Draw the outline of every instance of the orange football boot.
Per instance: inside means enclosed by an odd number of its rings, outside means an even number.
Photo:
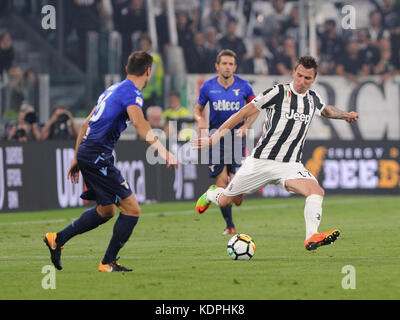
[[[107,264],[103,264],[102,261],[100,261],[98,269],[99,272],[130,272],[134,270],[123,267],[120,263],[117,262],[118,258],[114,261]]]
[[[338,238],[340,234],[340,230],[338,229],[333,229],[333,230],[326,232],[320,233],[316,233],[306,240],[305,239],[304,245],[306,249],[310,251],[316,249],[321,246],[328,245],[334,242]]]
[[[58,270],[62,270],[61,257],[61,252],[63,248],[63,247],[58,246],[56,241],[57,237],[57,233],[46,233],[44,240],[45,243],[49,249],[51,257],[51,260],[53,264]]]

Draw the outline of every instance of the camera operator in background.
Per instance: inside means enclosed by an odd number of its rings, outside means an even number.
[[[26,104],[22,104],[20,108],[18,118],[16,123],[10,125],[8,131],[7,140],[16,140],[20,142],[24,142],[31,141],[40,140],[41,136],[37,122],[37,117],[34,108],[30,105]]]
[[[42,140],[61,140],[76,139],[79,132],[79,128],[74,119],[71,113],[64,106],[58,105],[54,107],[50,121],[43,127],[42,132]]]

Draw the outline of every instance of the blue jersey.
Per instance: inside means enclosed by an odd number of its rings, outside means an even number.
[[[254,98],[253,90],[248,81],[244,80],[237,76],[234,76],[234,81],[232,85],[226,89],[218,83],[218,76],[204,82],[200,90],[198,102],[201,106],[205,106],[209,102],[210,115],[209,118],[209,129],[218,129],[226,120]],[[240,123],[234,128],[238,128],[244,123]]]
[[[122,132],[126,129],[129,118],[127,111],[127,107],[131,105],[136,105],[142,108],[143,106],[143,97],[141,92],[132,81],[127,79],[115,84],[105,90],[98,100],[95,111],[89,122],[89,126],[81,144],[86,148],[111,152],[112,151]]]

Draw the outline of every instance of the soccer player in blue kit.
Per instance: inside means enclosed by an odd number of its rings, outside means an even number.
[[[77,219],[58,233],[52,232],[46,234],[44,240],[50,251],[52,263],[58,270],[62,270],[61,257],[61,251],[65,243],[73,237],[93,229],[106,222],[116,214],[116,205],[120,210],[120,214],[114,225],[112,236],[104,256],[99,265],[98,270],[103,272],[133,271],[123,266],[117,261],[117,254],[128,240],[139,219],[140,207],[129,185],[114,165],[114,158],[112,153],[121,133],[126,129],[128,119],[134,125],[139,136],[155,148],[166,162],[168,167],[177,168],[177,160],[157,139],[142,112],[143,98],[141,91],[147,84],[151,75],[152,57],[144,51],[133,52],[129,57],[126,68],[127,76],[125,80],[109,87],[99,98],[96,105],[81,127],[76,144],[75,155],[68,172],[68,177],[72,183],[78,183],[80,171],[88,189],[80,197],[86,200],[93,200],[97,202],[97,206],[87,210]]]
[[[201,135],[207,132],[207,128],[211,131],[218,129],[230,116],[237,112],[246,104],[252,100],[255,96],[249,82],[233,74],[237,68],[237,60],[235,52],[229,49],[225,49],[220,51],[217,57],[215,66],[218,75],[204,82],[200,90],[198,101],[194,109],[194,118],[197,122],[198,128]],[[216,186],[225,188],[233,177],[237,169],[240,167],[242,159],[235,159],[235,148],[242,147],[241,156],[245,157],[245,139],[246,131],[256,119],[258,115],[254,115],[245,121],[238,124],[232,131],[232,147],[229,151],[224,149],[225,142],[222,140],[219,146],[219,158],[212,155],[216,154],[210,150],[209,157],[209,176],[216,179]],[[228,206],[220,209],[226,224],[226,228],[222,234],[235,234],[236,232],[232,216],[232,206]],[[202,113],[207,103],[209,103],[209,127]],[[240,205],[242,200],[240,197],[235,204]],[[197,212],[202,215],[201,208],[198,208]],[[234,129],[239,129],[235,133]]]

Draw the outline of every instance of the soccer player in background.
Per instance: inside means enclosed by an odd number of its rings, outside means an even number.
[[[240,110],[243,106],[254,98],[254,93],[249,83],[234,74],[237,68],[237,59],[236,55],[232,50],[224,49],[217,55],[215,67],[218,75],[209,80],[204,82],[200,90],[198,101],[194,109],[194,118],[197,122],[198,128],[200,135],[205,134],[208,128],[211,132],[217,129],[231,116]],[[242,157],[245,157],[245,138],[246,132],[258,115],[254,115],[239,122],[232,127],[231,136],[225,139],[232,139],[232,150],[224,150],[224,141],[221,139],[219,154],[219,159],[214,157],[211,148],[209,154],[209,176],[216,179],[216,185],[221,188],[225,188],[233,177],[237,169],[240,167],[242,159],[235,159],[235,148],[241,148]],[[226,223],[226,228],[222,234],[235,234],[236,232],[232,214],[232,206],[228,205],[220,208],[221,212]],[[202,113],[207,103],[209,103],[209,124],[208,126]],[[235,204],[240,206],[242,199],[241,197],[236,199]],[[202,214],[201,208],[198,208],[197,213]],[[233,129],[240,129],[234,133]],[[235,138],[235,134],[242,138]]]
[[[331,105],[326,105],[314,90],[309,89],[316,78],[318,65],[312,56],[302,56],[298,61],[292,73],[293,79],[290,84],[278,84],[260,94],[237,113],[233,114],[210,138],[200,138],[191,142],[197,148],[206,147],[219,141],[224,134],[247,118],[265,109],[266,113],[263,134],[252,153],[245,161],[226,189],[212,186],[197,200],[196,207],[204,212],[210,206],[211,202],[221,207],[229,206],[234,199],[244,193],[252,193],[268,184],[275,184],[289,191],[306,197],[304,212],[306,228],[306,237],[304,245],[307,250],[314,250],[319,247],[334,242],[340,234],[340,229],[334,229],[327,232],[318,233],[318,229],[322,215],[322,206],[324,191],[314,176],[301,164],[302,152],[307,132],[315,114],[332,119],[340,119],[351,123],[359,119],[357,112],[345,112]]]
[[[117,263],[117,254],[128,240],[139,219],[140,207],[129,185],[114,165],[114,158],[112,153],[121,133],[126,129],[128,119],[132,122],[139,136],[157,150],[162,158],[166,160],[167,166],[177,168],[176,158],[157,139],[142,112],[143,98],[141,91],[150,80],[153,58],[144,51],[133,52],[129,57],[126,68],[127,76],[125,80],[109,87],[99,98],[96,105],[81,127],[76,144],[75,155],[68,172],[68,177],[72,183],[78,183],[80,171],[88,189],[80,197],[86,200],[93,200],[97,202],[97,206],[87,210],[76,220],[58,233],[46,233],[44,240],[50,251],[52,263],[58,270],[62,270],[61,257],[61,251],[65,243],[73,237],[93,229],[106,222],[116,214],[116,206],[120,209],[120,214],[114,225],[112,236],[104,256],[99,264],[98,271],[106,272],[133,271]]]

